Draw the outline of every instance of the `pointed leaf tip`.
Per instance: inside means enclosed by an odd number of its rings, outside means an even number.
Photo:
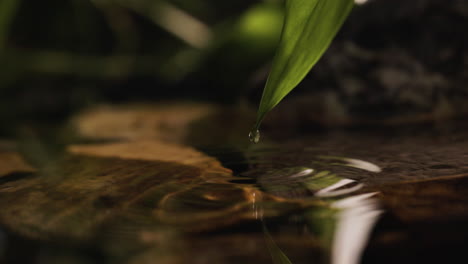
[[[317,62],[326,50],[349,14],[354,4],[354,0],[286,0],[284,24],[279,45],[276,52],[271,71],[264,89],[257,115],[257,119],[255,127],[258,129],[266,114],[276,106],[289,92],[295,88]]]

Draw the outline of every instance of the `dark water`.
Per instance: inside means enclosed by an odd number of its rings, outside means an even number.
[[[319,133],[285,134],[265,133],[260,144],[243,147],[224,147],[192,144],[196,147],[151,140],[120,141],[72,139],[71,143],[29,138],[25,141],[2,141],[0,148],[4,160],[10,161],[3,168],[13,167],[1,175],[0,189],[1,225],[0,239],[2,263],[337,263],[451,263],[463,256],[468,231],[468,131],[462,121],[439,126],[428,126],[400,129],[365,129]],[[11,154],[22,156],[34,168],[25,169]]]

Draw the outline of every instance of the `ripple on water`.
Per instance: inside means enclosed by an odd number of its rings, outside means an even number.
[[[347,263],[352,264],[359,263],[363,251],[366,246],[371,232],[382,212],[379,202],[375,197],[376,193],[358,193],[365,185],[354,179],[344,177],[332,171],[334,167],[356,169],[379,174],[383,170],[377,165],[363,160],[350,158],[331,156],[316,156],[305,166],[294,166],[279,168],[272,168],[265,170],[258,169],[245,173],[251,177],[257,179],[258,187],[265,192],[285,198],[308,200],[319,200],[324,202],[324,207],[315,207],[307,208],[297,215],[310,234],[318,238],[323,247],[327,249],[328,260],[323,263],[334,263],[332,264]],[[275,263],[292,263],[287,255],[275,241],[274,237],[268,229],[268,220],[262,219],[263,225],[263,230],[271,256]],[[271,158],[271,153],[266,152],[254,153],[254,160],[260,168],[265,164],[265,160]],[[261,204],[253,207],[261,211]]]

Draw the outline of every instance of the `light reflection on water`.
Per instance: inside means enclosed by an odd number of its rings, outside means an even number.
[[[356,159],[342,157],[326,156],[320,156],[318,157],[322,159],[331,161],[329,165],[341,165],[349,167],[352,167],[372,172],[378,173],[382,171],[380,167],[377,165],[367,161]],[[332,162],[332,161],[336,161],[337,162]]]
[[[359,183],[353,186],[350,186],[352,183],[356,183],[356,181],[355,180],[347,179],[341,179],[341,180],[316,192],[315,195],[319,197],[334,197],[353,193],[353,192],[357,191],[363,187],[363,186],[364,185]],[[349,187],[346,188],[345,186],[349,186]]]
[[[375,197],[376,193],[366,193],[345,198],[337,201],[332,204],[333,208],[341,209],[337,215],[337,222],[334,237],[333,239],[331,263],[334,264],[355,264],[359,263],[363,251],[368,241],[371,232],[379,217],[383,212],[380,208],[378,201]]]
[[[328,213],[319,213],[320,217],[315,216],[314,208],[308,209],[303,213],[311,215],[307,220],[309,225],[316,226],[332,226],[332,228],[320,235],[324,248],[328,248],[329,256],[324,263],[339,264],[356,264],[360,262],[361,255],[367,244],[371,232],[383,211],[375,197],[378,192],[366,193],[356,193],[365,186],[355,180],[341,177],[328,171],[318,171],[313,168],[305,167],[293,167],[266,172],[266,177],[271,179],[263,182],[263,189],[286,195],[294,192],[282,192],[288,184],[288,180],[294,180],[293,186],[303,185],[314,194],[304,199],[314,199],[313,197],[323,200],[328,208],[318,209],[318,212],[323,211]],[[267,227],[263,218],[261,203],[259,199],[253,199],[253,211],[256,219],[261,220],[267,246],[274,263],[286,264],[293,263],[275,242]],[[381,168],[377,165],[366,161],[356,159],[327,156],[319,156],[318,158],[329,162],[328,166],[345,166],[377,173],[381,172]],[[329,222],[320,224],[315,222]]]

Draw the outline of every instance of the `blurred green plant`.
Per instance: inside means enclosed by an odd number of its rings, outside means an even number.
[[[0,53],[4,50],[7,40],[9,33],[11,23],[17,9],[19,1],[17,0],[4,0],[0,1]]]
[[[273,264],[292,264],[292,263],[285,253],[281,250],[275,242],[273,238],[268,231],[267,227],[266,227],[265,223],[262,222],[262,227],[267,246],[268,250],[269,251],[272,258],[272,260]]]
[[[71,1],[60,4],[50,1],[44,4],[60,11],[58,16],[48,16],[36,24],[37,31],[33,32],[31,22],[36,18],[31,15],[31,7],[23,4],[17,15],[20,0],[1,0],[0,5],[0,53],[4,50],[2,60],[18,71],[37,74],[78,76],[80,78],[122,79],[129,76],[150,76],[169,81],[178,81],[186,77],[188,73],[198,71],[210,71],[211,65],[202,64],[206,61],[212,63],[211,55],[227,64],[234,63],[241,69],[250,63],[263,62],[271,57],[278,41],[282,22],[282,9],[279,0],[247,4],[227,4],[231,6],[242,6],[242,11],[232,7],[228,16],[208,19],[218,12],[217,7],[211,0],[183,0],[179,1],[167,0],[105,0]],[[235,57],[237,61],[230,61],[230,57]],[[35,13],[45,13],[42,9]]]
[[[295,88],[317,62],[326,50],[343,23],[350,12],[354,4],[354,0],[286,0],[286,8],[283,29],[280,41],[267,82],[264,89],[257,115],[257,120],[253,132],[251,132],[251,141],[258,141],[259,137],[258,130],[260,125],[266,114],[276,106],[289,92]]]
[[[61,1],[47,0],[43,3],[27,4],[19,0],[1,0],[0,5],[0,58],[3,66],[0,70],[0,89],[3,93],[0,112],[9,113],[8,107],[18,107],[32,113],[43,106],[36,97],[54,95],[50,107],[68,107],[67,100],[75,102],[76,107],[107,96],[117,89],[126,95],[135,91],[155,89],[161,92],[161,97],[170,96],[173,86],[181,90],[179,94],[187,97],[222,102],[235,102],[264,79],[266,70],[278,44],[280,42],[272,71],[264,93],[257,120],[258,127],[265,114],[272,108],[302,79],[328,45],[352,6],[352,0],[250,0],[220,2],[215,0],[115,0]],[[55,95],[65,85],[71,92]],[[135,84],[130,82],[138,82],[138,89],[122,91]],[[18,99],[24,100],[24,105],[8,104]],[[141,88],[141,83],[147,81],[149,85]],[[84,94],[80,100],[75,94]],[[282,26],[283,30],[281,43],[280,38]],[[283,20],[288,24],[283,27]]]

